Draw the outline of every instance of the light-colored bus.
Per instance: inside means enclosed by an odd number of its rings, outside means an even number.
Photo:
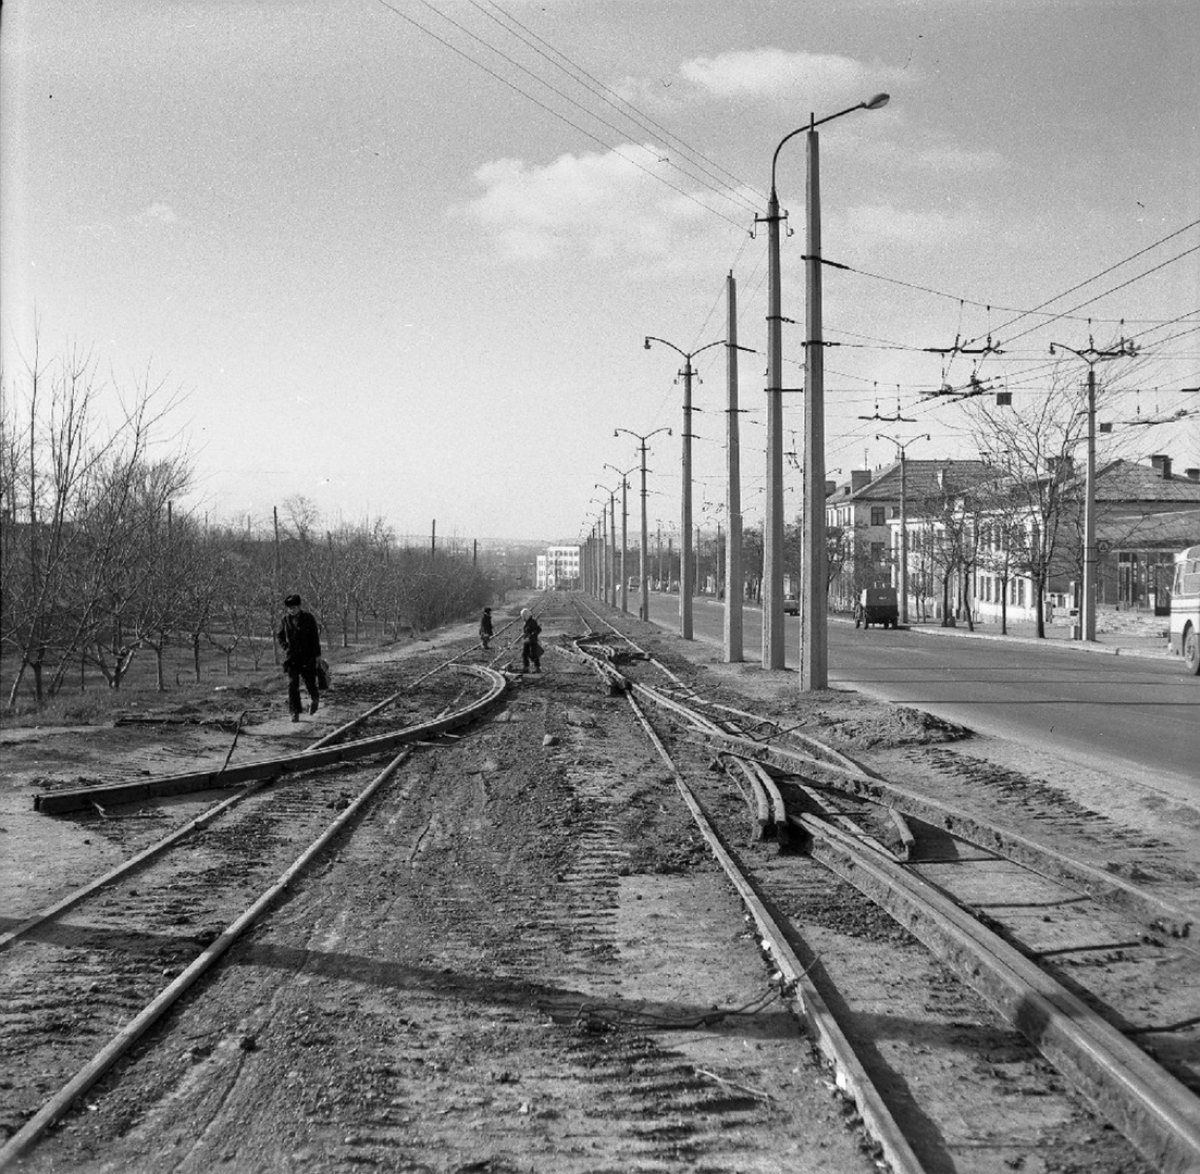
[[[1192,674],[1200,674],[1200,544],[1188,548],[1176,555],[1171,601],[1169,636],[1171,652],[1182,656],[1186,671]]]

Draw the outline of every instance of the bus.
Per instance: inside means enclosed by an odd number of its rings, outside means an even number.
[[[1186,671],[1191,674],[1200,674],[1200,544],[1188,548],[1176,555],[1171,602],[1169,637],[1171,652],[1182,656]]]

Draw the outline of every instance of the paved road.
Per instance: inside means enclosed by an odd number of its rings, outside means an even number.
[[[830,685],[852,688],[876,697],[913,706],[985,733],[1044,747],[1055,754],[1110,771],[1115,763],[1127,766],[1132,777],[1157,784],[1182,797],[1200,801],[1200,678],[1185,675],[1178,661],[1088,652],[1075,648],[929,632],[878,629],[858,630],[849,622],[833,618],[829,628]],[[695,637],[722,645],[723,608],[717,604],[699,599],[694,606]],[[761,657],[761,614],[748,608],[745,614],[745,660],[757,664]],[[651,619],[678,632],[678,598],[651,596]],[[799,619],[789,616],[786,622],[786,661],[790,669],[798,666]]]

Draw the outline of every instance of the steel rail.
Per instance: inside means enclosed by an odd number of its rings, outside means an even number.
[[[807,837],[812,855],[875,902],[956,971],[1039,1050],[1162,1174],[1191,1174],[1200,1169],[1200,1099],[1067,989],[924,879],[891,859],[883,848],[834,827],[824,819],[799,814],[787,819]],[[766,760],[793,773],[811,772],[818,764],[803,754],[724,733],[715,735],[695,719],[688,721],[691,734],[759,764]],[[998,832],[968,814],[856,772],[854,778],[869,781],[870,789],[846,788],[856,795],[873,798],[883,788],[892,802],[915,800],[932,806],[950,820],[934,820],[965,839],[973,839],[963,825]],[[636,710],[637,697],[663,705],[662,694],[633,682],[625,694]],[[671,698],[663,707],[678,717],[682,707]],[[1053,853],[1073,868],[1091,869]],[[1039,856],[1046,849],[1025,840]],[[1156,906],[1158,899],[1133,891]],[[1023,839],[1005,831],[1006,841]]]
[[[982,819],[965,809],[921,795],[881,777],[818,739],[795,730],[783,731],[781,736],[800,745],[795,749],[742,733],[714,732],[694,728],[693,733],[719,751],[775,766],[779,770],[804,777],[807,782],[885,806],[904,816],[938,827],[1023,866],[1074,885],[1102,904],[1142,921],[1148,928],[1186,939],[1194,919],[1190,910],[1149,892],[1105,870],[1071,858],[1050,847]],[[617,674],[620,690],[630,689],[655,704],[664,704],[664,694]],[[760,716],[696,698],[698,704],[762,724]],[[902,822],[897,823],[900,840],[911,843],[911,834]]]
[[[485,696],[462,709],[430,722],[420,723],[395,731],[312,751],[308,749],[285,756],[222,768],[137,781],[34,795],[34,809],[44,814],[56,814],[83,809],[101,801],[111,805],[216,788],[259,779],[272,775],[292,773],[381,754],[403,745],[433,737],[472,722],[498,704],[508,685],[507,679],[498,671],[480,666],[458,665],[457,670],[484,677],[490,687]]]
[[[1109,1023],[1020,952],[982,924],[926,880],[889,859],[884,853],[867,851],[857,839],[820,818],[794,814],[788,819],[810,837],[810,854],[873,900],[952,968],[1018,1030],[1150,1161],[1165,1174],[1191,1174],[1200,1169],[1200,1099]]]
[[[462,657],[483,647],[482,642],[478,642],[470,648],[444,661],[354,718],[319,739],[306,748],[305,753],[311,753],[339,741],[342,736],[359,726],[371,717],[380,712],[444,669],[450,667],[472,670],[478,667],[458,664]],[[517,622],[516,617],[498,630],[492,637],[497,640]],[[492,660],[500,660],[499,655]]]
[[[319,853],[359,812],[365,804],[407,759],[412,751],[406,747],[360,794],[291,865],[182,972],[114,1036],[107,1044],[43,1105],[37,1113],[0,1148],[0,1170],[4,1170],[32,1145],[98,1080],[102,1077],[229,948],[273,903],[286,888]]]
[[[12,929],[0,936],[0,952],[18,938],[65,912],[79,902],[106,885],[133,872],[188,835],[214,821],[227,811],[276,779],[278,775],[271,775],[257,781],[232,796],[221,801],[205,812],[91,882],[75,890],[63,898],[35,913]]]
[[[923,1167],[819,991],[807,978],[807,971],[787,941],[785,935],[732,856],[728,853],[672,758],[635,699],[628,691],[625,695],[640,725],[670,771],[692,818],[754,920],[764,948],[792,991],[797,1012],[807,1025],[817,1045],[833,1067],[838,1088],[854,1101],[866,1129],[879,1145],[894,1174],[925,1174]]]
[[[872,775],[814,759],[802,751],[737,735],[693,729],[689,734],[722,751],[770,764],[785,772],[804,776],[810,785],[817,785],[897,809],[904,815],[941,828],[984,849],[1056,879],[1069,881],[1099,902],[1142,921],[1150,928],[1182,938],[1189,934],[1194,915],[1187,910],[1095,866],[1070,858],[1053,848],[989,822],[964,809]],[[654,691],[633,683],[631,689],[652,699]]]

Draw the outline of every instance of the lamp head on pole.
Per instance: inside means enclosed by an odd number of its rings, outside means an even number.
[[[649,350],[651,349],[650,342],[650,336],[646,336],[644,342],[644,349]]]
[[[890,100],[890,95],[886,93],[878,93],[870,99],[862,104],[863,108],[869,110],[876,110],[888,104]]]

